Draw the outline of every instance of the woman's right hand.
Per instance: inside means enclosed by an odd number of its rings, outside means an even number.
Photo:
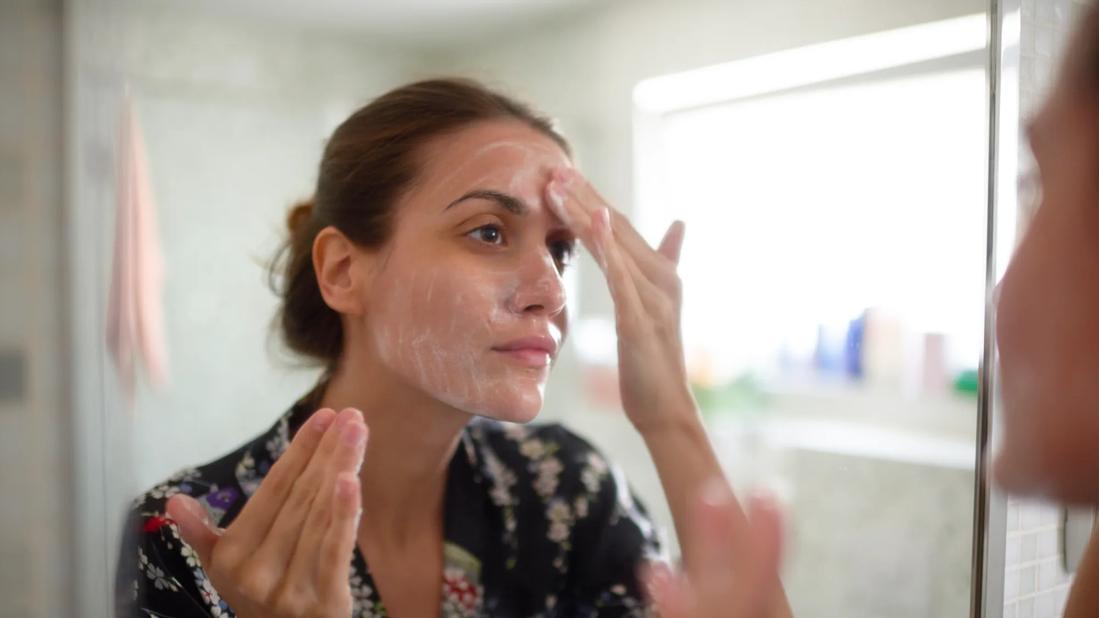
[[[687,531],[701,550],[687,566],[685,572],[674,572],[663,564],[651,564],[643,579],[660,615],[666,618],[790,618],[792,613],[779,579],[783,532],[779,508],[771,498],[762,495],[753,497],[748,504],[747,517],[741,514],[725,480],[710,482],[696,501],[691,528]]]
[[[337,414],[328,408],[319,410],[301,427],[285,452],[276,461],[253,496],[228,528],[217,528],[210,523],[204,508],[192,497],[176,493],[167,503],[168,515],[178,523],[182,539],[195,550],[215,590],[240,618],[348,618],[353,608],[348,577],[362,508],[358,472],[362,464],[368,431],[360,411],[349,408]]]

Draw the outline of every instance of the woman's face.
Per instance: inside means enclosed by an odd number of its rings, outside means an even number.
[[[1092,502],[1099,500],[1099,270],[1099,89],[1085,81],[1086,37],[1094,37],[1094,28],[1077,33],[1054,91],[1027,131],[1041,176],[1042,200],[1002,280],[996,319],[1004,413],[1004,439],[993,466],[998,481],[1012,491],[1045,495],[1067,501]]]
[[[469,413],[522,423],[533,419],[542,407],[545,382],[568,329],[562,274],[570,261],[576,241],[542,201],[552,168],[571,165],[569,158],[553,140],[517,121],[495,121],[476,124],[433,141],[424,149],[419,176],[396,206],[394,232],[381,255],[365,297],[367,338],[376,356],[398,379],[440,401]]]

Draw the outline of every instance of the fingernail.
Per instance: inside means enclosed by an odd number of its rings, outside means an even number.
[[[607,267],[605,253],[605,238],[599,230],[594,235],[594,242],[591,248],[591,252],[599,267],[606,272]]]
[[[350,446],[359,446],[363,441],[365,437],[365,431],[360,423],[349,421],[342,429],[343,438],[346,444]]]
[[[773,493],[765,490],[755,490],[749,498],[750,510],[757,513],[780,513],[781,511],[777,498]]]
[[[320,433],[324,433],[331,425],[335,417],[334,413],[327,409],[323,409],[313,414],[311,425],[314,429]]]
[[[663,578],[663,574],[654,571],[650,571],[645,580],[646,593],[650,600],[659,605],[664,601],[665,596],[664,592],[665,590],[666,582]]]
[[[729,505],[733,498],[732,494],[726,482],[720,479],[711,479],[705,483],[701,493],[701,500],[707,505],[713,507],[721,507]]]
[[[604,207],[599,212],[597,216],[601,219],[601,232],[605,238],[609,238],[612,236],[613,232],[610,221],[610,213],[609,209]]]
[[[558,182],[554,181],[549,184],[547,191],[548,202],[555,215],[565,223],[570,225],[571,221],[564,206],[564,197]]]
[[[671,571],[666,564],[659,562],[652,562],[647,565],[647,571],[645,579],[651,596],[655,599],[657,595],[665,591],[671,578]]]

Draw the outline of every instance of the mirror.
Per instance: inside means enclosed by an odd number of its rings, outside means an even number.
[[[333,130],[361,105],[404,83],[439,75],[471,76],[552,116],[572,147],[576,165],[654,246],[672,220],[684,220],[682,333],[687,375],[714,450],[738,495],[765,488],[779,496],[789,516],[783,583],[796,616],[962,616],[970,608],[978,382],[984,333],[988,143],[987,1],[818,0],[637,2],[582,0],[499,3],[218,2],[161,0],[77,5],[74,49],[100,49],[77,63],[79,159],[74,182],[93,208],[85,216],[76,277],[85,277],[95,305],[74,336],[90,345],[77,364],[102,370],[75,391],[89,411],[77,424],[78,455],[93,463],[74,479],[95,519],[80,536],[85,563],[75,595],[95,605],[111,587],[128,501],[183,468],[215,460],[268,429],[319,378],[316,370],[301,368],[270,327],[279,303],[266,284],[266,265],[284,238],[286,210],[313,192],[322,151]],[[540,421],[560,422],[595,445],[627,477],[673,559],[680,552],[670,509],[648,446],[623,413],[618,390],[614,305],[599,265],[584,251],[564,277],[571,327],[546,390]],[[119,144],[141,148],[162,264],[163,383],[147,364],[136,372],[131,400],[103,340],[116,239],[115,176],[126,152]],[[132,109],[130,141],[118,142],[120,109]]]

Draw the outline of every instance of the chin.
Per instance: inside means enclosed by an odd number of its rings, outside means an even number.
[[[471,402],[472,405],[462,408],[471,414],[500,421],[523,424],[533,421],[541,411],[544,400],[541,388],[529,387],[512,391],[503,396],[493,398],[479,402]]]

